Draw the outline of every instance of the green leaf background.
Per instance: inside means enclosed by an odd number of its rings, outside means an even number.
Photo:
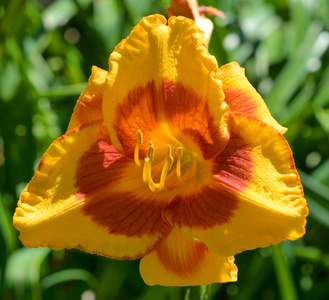
[[[217,58],[219,65],[232,61],[238,61],[246,70],[247,77],[262,95],[275,118],[289,129],[285,136],[290,143],[301,178],[310,210],[305,237],[294,242],[288,241],[276,246],[245,252],[236,256],[239,273],[239,282],[198,287],[148,287],[141,280],[138,269],[138,261],[119,261],[85,253],[77,250],[55,251],[45,248],[31,249],[22,247],[12,223],[12,217],[20,192],[31,178],[42,155],[52,141],[64,132],[76,101],[85,86],[93,64],[106,69],[108,57],[118,42],[129,34],[133,26],[145,15],[156,13],[165,14],[165,6],[169,4],[168,0],[3,0],[0,4],[0,297],[6,300],[73,299],[135,299],[148,300],[174,299],[229,299],[236,300],[259,299],[264,300],[329,299],[329,72],[329,2],[325,0],[199,0],[200,5],[209,5],[220,9],[226,13],[225,20],[215,17],[211,18],[215,26],[209,50]]]

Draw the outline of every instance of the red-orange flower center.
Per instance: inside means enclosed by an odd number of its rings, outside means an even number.
[[[145,87],[138,87],[130,92],[115,108],[116,117],[112,123],[125,156],[134,160],[136,165],[142,170],[140,177],[152,192],[160,192],[174,189],[181,186],[185,189],[187,183],[191,183],[195,179],[202,183],[211,179],[211,159],[221,152],[227,143],[228,138],[226,130],[221,131],[209,108],[208,99],[200,96],[189,87],[178,82],[174,83],[164,79],[162,85],[157,87],[154,82],[149,82]]]

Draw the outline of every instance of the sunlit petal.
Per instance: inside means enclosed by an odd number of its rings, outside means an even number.
[[[125,172],[141,172],[132,161],[122,156],[111,144],[105,124],[101,121],[96,121],[84,126],[77,127],[54,142],[49,148],[44,156],[34,177],[22,193],[14,218],[14,225],[20,232],[20,238],[24,245],[31,247],[46,246],[56,249],[71,248],[79,248],[85,251],[117,258],[134,258],[142,256],[151,251],[154,247],[171,229],[161,218],[161,205],[165,205],[166,201],[158,201],[155,194],[148,198],[151,193],[140,180],[138,185],[134,185],[134,175],[125,180]],[[139,189],[145,187],[146,193],[138,194]]]
[[[224,97],[221,87],[221,81],[214,77],[218,67],[215,58],[209,54],[204,42],[202,33],[191,20],[180,17],[170,19],[167,27],[165,17],[155,15],[143,19],[133,30],[130,36],[118,45],[110,56],[109,63],[111,71],[107,77],[107,87],[105,88],[103,105],[104,119],[108,127],[113,144],[119,151],[132,158],[136,142],[137,130],[141,130],[146,141],[153,140],[155,135],[160,135],[162,139],[172,139],[180,140],[182,134],[187,138],[197,143],[206,159],[216,156],[226,145],[228,138],[226,119],[226,105],[223,101]]]
[[[277,130],[255,118],[239,113],[233,113],[230,118],[231,132],[230,141],[226,148],[214,161],[214,181],[212,185],[208,185],[192,194],[176,196],[163,213],[164,218],[173,225],[181,229],[187,238],[200,240],[216,253],[225,256],[233,255],[244,250],[276,244],[287,239],[295,240],[305,233],[305,218],[308,213],[299,178],[295,168],[290,149],[285,139]]]
[[[70,120],[67,131],[69,131],[75,127],[80,125],[87,124],[95,120],[103,119],[102,107],[103,95],[104,86],[107,73],[107,71],[101,69],[93,65],[92,69],[92,73],[88,81],[87,86],[80,96],[77,102]]]
[[[185,286],[204,285],[219,282],[231,282],[237,280],[237,268],[234,263],[234,257],[221,257],[216,255],[203,244],[189,241],[185,239],[176,228],[158,246],[156,250],[142,258],[140,265],[140,272],[146,284],[151,285],[176,286]]]
[[[272,117],[264,101],[245,76],[245,70],[239,66],[239,64],[235,62],[232,62],[221,67],[218,72],[219,77],[222,82],[225,95],[225,101],[228,105],[231,112],[239,112],[246,113],[250,115],[258,118],[264,122],[274,127],[282,133],[286,132],[287,129],[278,124],[276,120]]]

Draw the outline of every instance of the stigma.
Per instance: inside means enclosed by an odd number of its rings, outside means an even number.
[[[167,152],[163,159],[159,163],[154,164],[155,147],[152,141],[148,141],[149,144],[147,157],[142,162],[139,157],[139,150],[140,146],[143,142],[143,135],[141,131],[137,129],[137,141],[134,153],[134,160],[136,165],[142,169],[142,179],[152,192],[161,192],[166,190],[175,188],[191,180],[195,175],[197,171],[197,158],[196,154],[187,152],[185,154],[182,146],[177,146],[174,155],[172,153],[172,149],[171,145],[167,144]]]

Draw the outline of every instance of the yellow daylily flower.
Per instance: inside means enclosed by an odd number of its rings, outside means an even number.
[[[308,211],[290,148],[282,134],[286,130],[273,119],[263,100],[248,81],[238,63],[231,63],[219,68],[215,58],[209,54],[203,38],[203,34],[191,20],[183,17],[171,17],[168,22],[163,16],[153,15],[142,19],[127,38],[116,47],[109,59],[109,73],[94,66],[87,87],[78,100],[66,133],[53,142],[43,157],[34,176],[22,193],[14,217],[14,225],[20,232],[20,240],[28,247],[49,247],[53,249],[74,248],[118,259],[140,259],[140,272],[146,284],[170,286],[200,285],[238,280],[233,256],[242,251],[279,243],[285,239],[295,240],[303,235]]]

